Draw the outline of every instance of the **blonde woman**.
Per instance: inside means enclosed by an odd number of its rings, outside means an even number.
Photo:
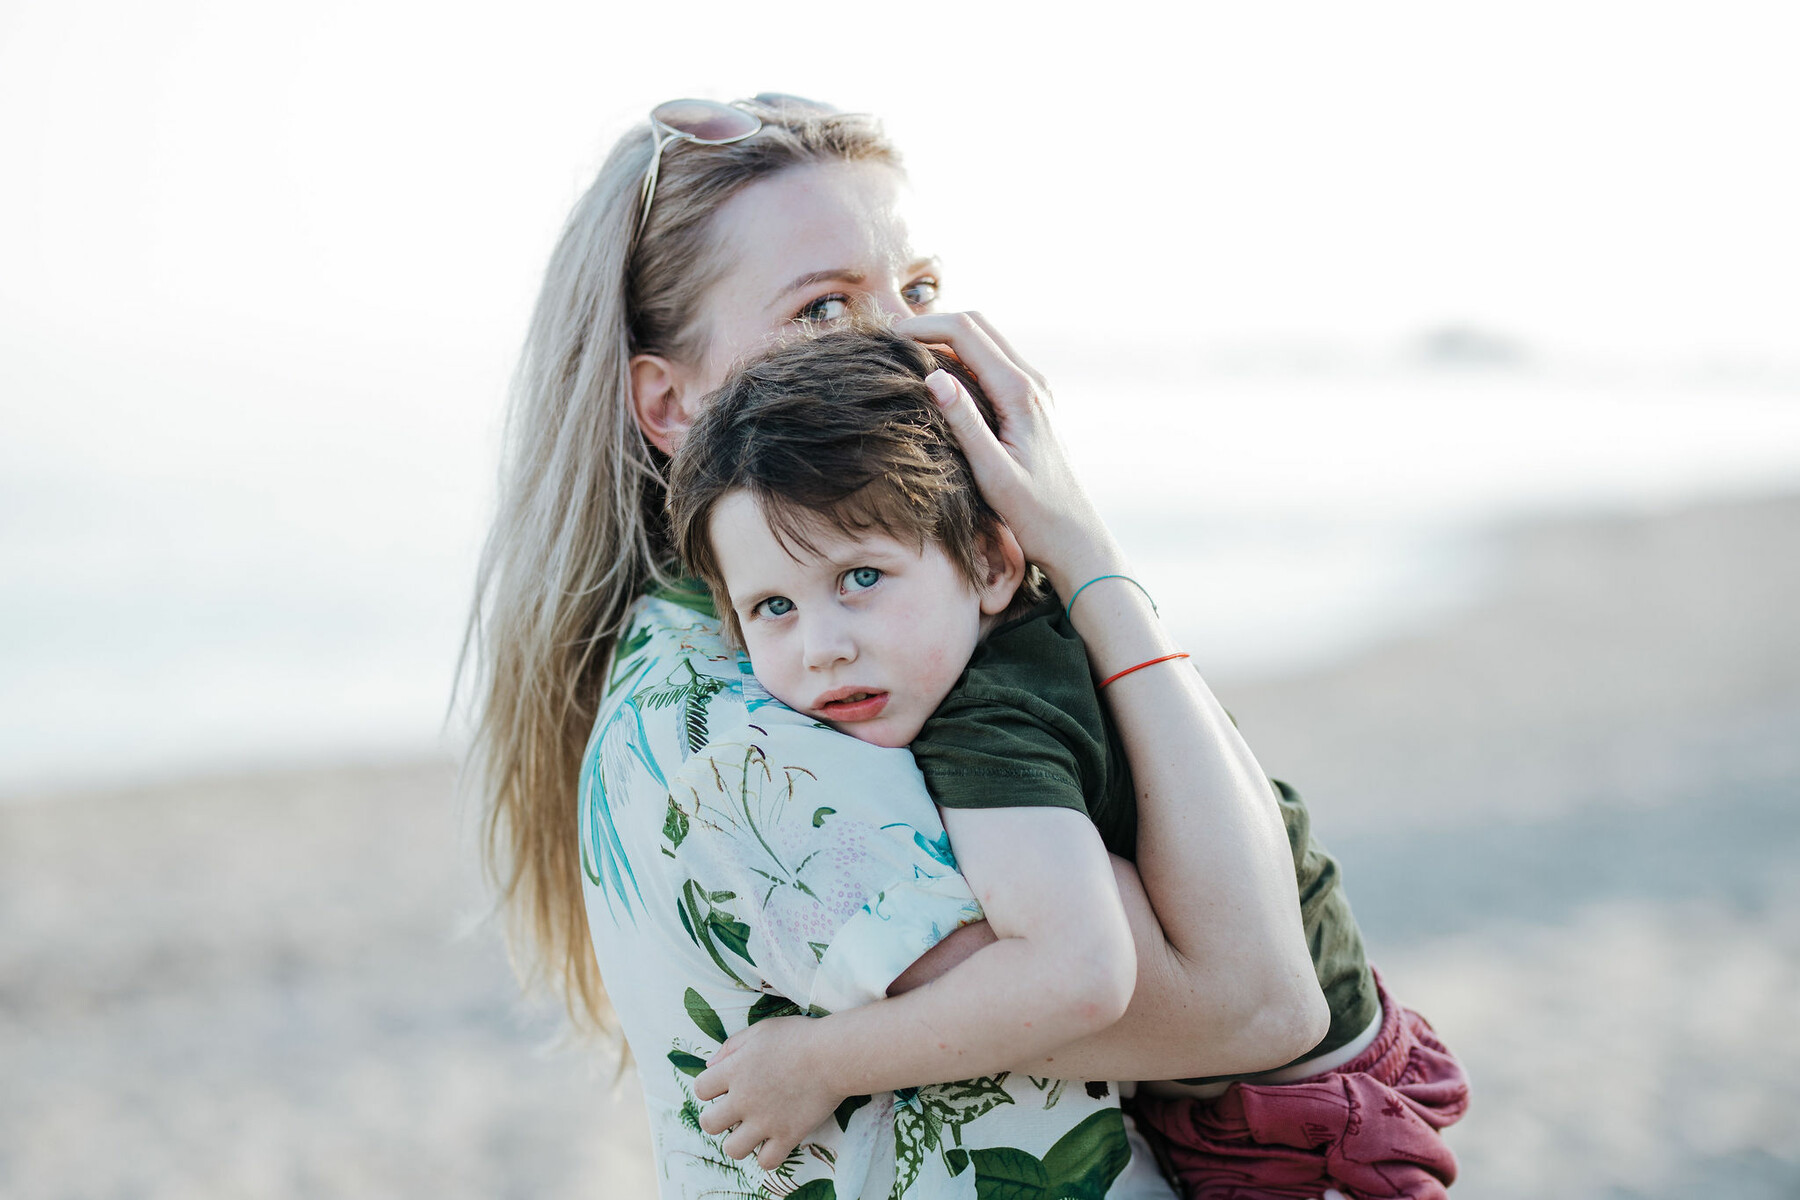
[[[1020,1171],[1055,1195],[1168,1196],[1120,1113],[1116,1086],[1065,1081],[1233,1075],[1288,1064],[1319,1044],[1328,1022],[1295,895],[1295,861],[1277,802],[1252,755],[1194,671],[1142,669],[1107,691],[1141,795],[1137,865],[1108,861],[1135,947],[1135,986],[1112,987],[1078,946],[1012,918],[1013,900],[983,891],[984,870],[1007,856],[1040,855],[1050,870],[1093,869],[1049,825],[1013,820],[1017,810],[970,811],[959,816],[954,852],[909,755],[842,736],[771,701],[670,556],[662,485],[669,454],[732,362],[794,326],[863,311],[891,315],[910,336],[949,347],[975,374],[1002,414],[1001,440],[969,447],[983,491],[1062,596],[1090,582],[1075,615],[1096,672],[1107,675],[1176,650],[1069,470],[1048,422],[1046,385],[977,314],[935,314],[939,265],[910,241],[899,158],[872,121],[781,96],[729,105],[674,101],[622,139],[571,216],[547,271],[515,385],[499,511],[483,560],[472,639],[479,668],[477,751],[491,863],[529,975],[560,989],[578,1025],[620,1028],[635,1052],[650,1113],[663,1196],[966,1197]],[[703,1133],[693,1081],[729,1035],[770,1016],[851,1008],[894,994],[966,1082],[850,1097],[786,1159],[754,1162],[741,1132]],[[982,954],[1017,963],[1021,988],[1050,987],[1091,1018],[1029,1062],[996,1062],[958,1037],[969,996],[957,964]]]

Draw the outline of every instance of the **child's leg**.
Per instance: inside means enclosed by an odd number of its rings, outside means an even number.
[[[1291,1083],[1274,1085],[1234,1084],[1217,1100],[1164,1099],[1140,1095],[1136,1102],[1140,1125],[1156,1135],[1188,1200],[1316,1200],[1331,1188],[1350,1200],[1440,1200],[1457,1173],[1455,1159],[1438,1132],[1461,1117],[1468,1104],[1468,1085],[1462,1068],[1423,1018],[1395,1002],[1376,976],[1384,1016],[1376,1040],[1358,1057],[1334,1071]]]

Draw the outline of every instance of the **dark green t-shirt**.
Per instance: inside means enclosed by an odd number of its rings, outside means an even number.
[[[1053,596],[1024,615],[1000,626],[978,645],[965,672],[910,747],[936,803],[949,808],[1061,806],[1086,812],[1110,851],[1135,860],[1136,814],[1135,791],[1118,733],[1092,683],[1084,644]],[[1340,882],[1339,866],[1311,836],[1309,815],[1299,795],[1285,784],[1272,780],[1293,854],[1303,923],[1319,982],[1330,1006],[1331,1024],[1324,1039],[1300,1058],[1310,1058],[1346,1045],[1375,1019],[1379,1005],[1359,932]]]

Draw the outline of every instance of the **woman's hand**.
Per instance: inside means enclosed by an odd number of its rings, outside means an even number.
[[[713,1136],[735,1128],[722,1144],[723,1153],[739,1160],[754,1152],[759,1165],[767,1171],[778,1167],[808,1135],[832,1115],[845,1096],[819,1088],[820,1071],[808,1057],[810,1017],[770,1017],[731,1036],[695,1081],[695,1097],[710,1102],[699,1119],[702,1130]]]
[[[897,322],[896,330],[925,343],[947,346],[978,380],[995,408],[999,423],[998,435],[990,431],[967,391],[949,374],[937,371],[927,381],[966,454],[982,494],[1011,528],[1027,558],[1044,569],[1059,594],[1066,595],[1084,580],[1120,569],[1123,557],[1074,474],[1048,414],[1052,396],[1042,376],[1025,364],[979,313],[921,315]]]

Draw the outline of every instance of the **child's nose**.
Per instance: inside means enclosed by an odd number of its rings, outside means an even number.
[[[853,661],[855,657],[855,643],[846,624],[835,620],[823,619],[809,623],[806,631],[805,652],[806,664],[809,669],[824,669],[844,662]]]

